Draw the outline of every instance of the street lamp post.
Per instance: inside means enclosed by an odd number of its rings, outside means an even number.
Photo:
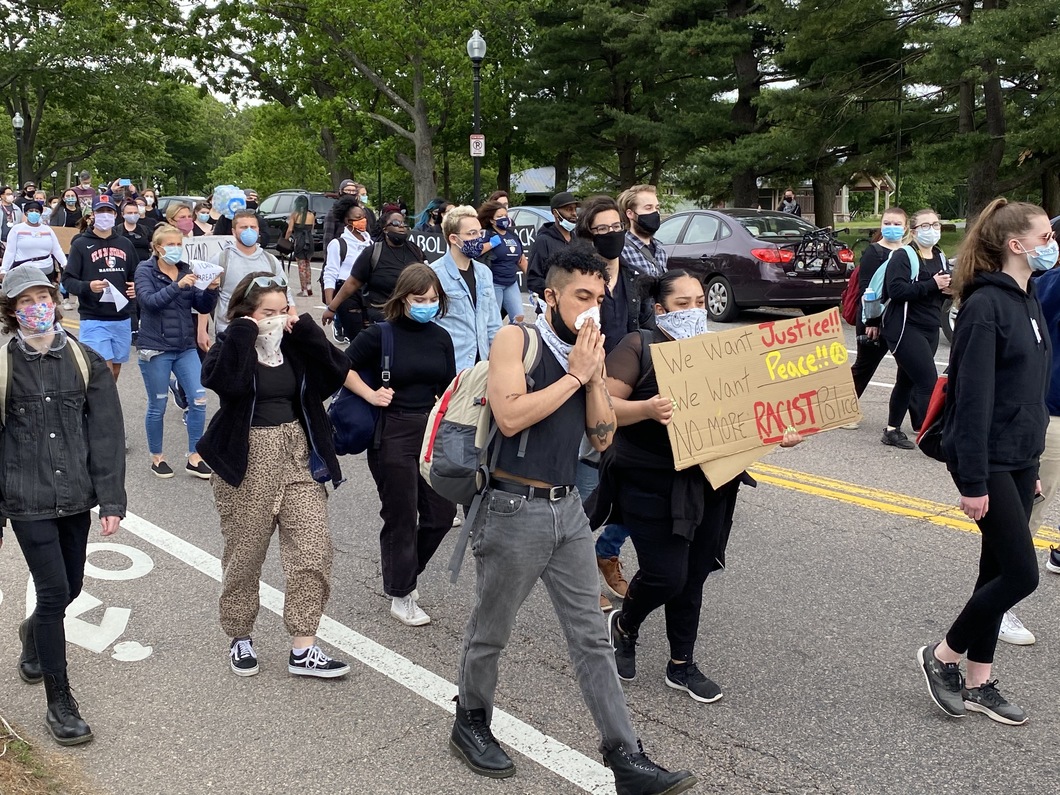
[[[24,120],[20,113],[16,113],[12,119],[16,145],[16,152],[18,187],[20,191],[23,184],[22,143],[22,139],[24,124]]]
[[[467,53],[472,63],[473,73],[474,106],[473,113],[473,132],[477,137],[480,133],[480,68],[486,52],[486,42],[476,28],[467,43]],[[473,203],[477,208],[481,199],[481,153],[476,157],[474,139],[472,145],[473,173]]]
[[[53,186],[52,190],[53,194],[58,194],[57,187],[57,181],[58,173],[55,169],[51,173],[51,177],[53,181]]]

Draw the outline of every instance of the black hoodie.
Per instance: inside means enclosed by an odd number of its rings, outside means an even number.
[[[1048,415],[1045,400],[1051,374],[1051,343],[1043,313],[1031,281],[1025,293],[1009,275],[1000,272],[978,274],[961,304],[951,349],[942,443],[948,467],[963,497],[986,496],[988,473],[1037,467],[1039,456],[1044,449]]]
[[[133,282],[140,259],[131,240],[123,236],[116,228],[107,238],[99,237],[91,227],[71,242],[67,266],[63,273],[62,282],[67,291],[79,298],[78,310],[81,319],[113,321],[129,319],[133,307],[128,303],[119,311],[113,302],[100,302],[102,294],[91,291],[90,282],[100,280],[107,280],[125,295],[128,283]]]
[[[569,244],[568,240],[564,238],[556,222],[550,222],[541,226],[530,249],[527,277],[527,287],[529,292],[534,292],[543,300],[545,281],[548,269],[548,261],[553,254]]]

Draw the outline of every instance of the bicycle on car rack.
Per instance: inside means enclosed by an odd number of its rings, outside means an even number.
[[[786,259],[784,267],[789,276],[807,275],[830,279],[846,279],[854,267],[854,251],[836,236],[839,231],[846,233],[850,230],[834,230],[827,228],[819,228],[805,233],[800,240],[792,243],[779,244],[779,248],[791,250],[792,254],[791,259]]]

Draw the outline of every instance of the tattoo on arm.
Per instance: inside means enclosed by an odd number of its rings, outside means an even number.
[[[606,441],[607,437],[615,430],[615,423],[610,423],[598,422],[595,428],[589,429],[592,435],[596,437],[600,442]]]
[[[519,397],[522,395],[519,393],[510,393],[504,397],[507,400],[511,400],[517,397]]]
[[[584,386],[586,393],[590,393],[592,390],[592,384],[587,382]]]

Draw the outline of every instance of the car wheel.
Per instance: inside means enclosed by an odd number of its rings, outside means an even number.
[[[947,342],[951,342],[954,334],[954,325],[956,320],[957,312],[956,308],[954,308],[952,299],[946,299],[944,300],[941,312],[941,327]]]
[[[735,302],[731,285],[723,276],[715,276],[708,281],[706,288],[706,304],[709,318],[716,322],[729,322],[734,321],[740,310]]]

